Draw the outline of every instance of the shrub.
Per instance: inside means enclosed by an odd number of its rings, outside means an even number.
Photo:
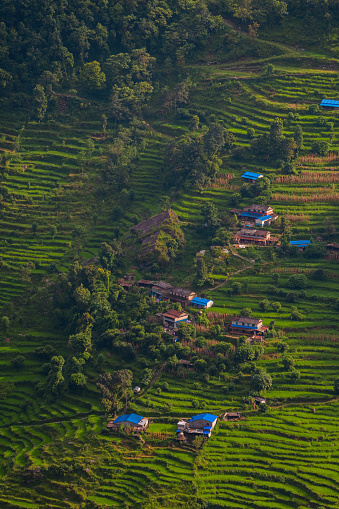
[[[25,357],[21,355],[16,356],[12,361],[11,359],[11,364],[13,368],[18,369],[20,369],[24,367],[25,361]]]
[[[295,363],[293,357],[286,355],[282,357],[282,363],[285,369],[286,370],[290,370],[294,367]]]
[[[259,303],[259,308],[263,311],[267,311],[269,309],[270,303],[268,299],[265,299],[260,302]]]
[[[290,288],[294,288],[299,289],[306,288],[308,285],[308,280],[305,274],[294,274],[288,278],[288,285]]]

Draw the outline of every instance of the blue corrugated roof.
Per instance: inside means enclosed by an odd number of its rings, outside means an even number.
[[[114,422],[114,423],[125,422],[129,422],[134,424],[138,424],[143,418],[142,416],[135,414],[131,413],[133,414],[125,414],[116,418]]]
[[[263,175],[258,173],[250,172],[245,172],[241,177],[243,178],[256,179],[260,177],[263,177]]]
[[[245,217],[260,218],[262,214],[260,213],[253,213],[245,211],[240,214],[241,217]]]
[[[196,297],[194,298],[193,298],[191,302],[193,303],[191,304],[202,305],[207,305],[208,301],[209,303],[210,301],[209,299],[205,299],[200,297]]]
[[[311,244],[311,241],[309,240],[298,240],[294,241],[290,241],[290,245],[303,246],[305,246]]]
[[[257,219],[260,219],[258,220],[265,221],[273,218],[269,215],[265,215],[267,216],[263,216]]]
[[[235,327],[245,328],[252,329],[257,329],[257,327],[250,326],[244,325],[237,325],[233,324],[230,326]]]
[[[192,417],[189,422],[191,422],[197,420],[206,420],[213,423],[217,418],[218,417],[214,415],[209,413],[205,413],[203,414],[199,414],[195,416]]]
[[[320,104],[322,106],[328,106],[335,107],[339,107],[339,101],[337,100],[323,99]]]

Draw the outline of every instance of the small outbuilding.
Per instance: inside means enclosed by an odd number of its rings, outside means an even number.
[[[148,424],[148,419],[139,415],[133,413],[131,414],[125,414],[116,418],[115,420],[110,421],[107,425],[107,429],[116,429],[122,426],[126,427],[126,426],[130,427],[135,431],[141,431],[147,428]]]
[[[258,173],[250,172],[244,172],[241,177],[247,182],[256,182],[258,179],[263,177],[263,175]]]
[[[330,109],[334,109],[339,108],[339,101],[337,100],[327,99],[323,99],[320,104],[321,107],[323,108]]]
[[[306,250],[307,246],[311,244],[311,241],[309,240],[296,240],[294,241],[290,241],[289,245],[291,246],[289,247],[297,247],[299,252],[302,252]]]
[[[200,297],[196,297],[194,298],[193,298],[190,304],[196,308],[205,309],[212,307],[214,303],[214,301],[207,299],[205,299]]]
[[[260,396],[256,396],[253,398],[256,404],[261,405],[259,404],[264,404],[266,403],[266,399]]]
[[[134,394],[139,394],[141,390],[140,386],[135,386],[133,390]]]

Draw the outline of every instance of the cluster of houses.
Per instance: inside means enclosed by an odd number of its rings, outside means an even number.
[[[174,286],[164,281],[154,281],[142,279],[135,283],[132,276],[126,276],[117,282],[121,286],[127,291],[136,284],[141,288],[145,288],[149,289],[150,295],[155,298],[157,302],[166,301],[176,303],[180,303],[183,307],[190,306],[200,309],[206,309],[212,307],[214,303],[212,300],[198,297],[196,293],[192,291]],[[188,321],[188,313],[184,311],[180,311],[173,309],[171,309],[162,314],[157,314],[158,318],[161,318],[165,327],[176,329],[179,323]]]
[[[259,229],[254,229],[254,227],[259,227],[270,226],[279,216],[273,212],[273,208],[267,205],[253,204],[242,209],[232,209],[231,212],[235,213],[242,224],[242,228],[234,235],[233,239],[234,245],[249,245],[247,244],[264,246],[269,245],[277,245],[279,241],[278,237],[273,237],[270,232]]]
[[[189,421],[183,420],[179,420],[177,427],[177,436],[179,440],[188,435],[201,435],[207,438],[211,436],[211,433],[217,422],[218,416],[208,413],[204,413],[193,416]],[[149,425],[149,419],[145,417],[133,413],[131,414],[125,414],[120,416],[115,419],[108,422],[107,427],[110,430],[118,430],[121,426],[130,428],[130,430],[137,433],[146,430]]]

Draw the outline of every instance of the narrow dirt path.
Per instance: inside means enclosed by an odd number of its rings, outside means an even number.
[[[241,269],[238,270],[230,273],[223,282],[209,290],[209,292],[211,292],[223,286],[227,283],[229,278],[235,275],[253,267],[255,263],[255,259],[249,260],[235,252],[232,248],[229,248],[233,256],[237,257],[245,261],[245,262],[249,262],[249,265],[246,266]]]

